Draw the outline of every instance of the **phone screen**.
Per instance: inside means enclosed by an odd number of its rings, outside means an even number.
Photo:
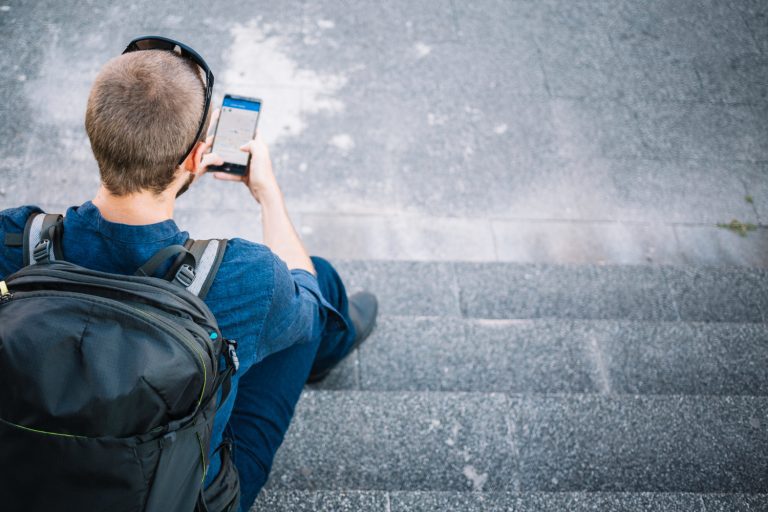
[[[239,97],[225,96],[219,116],[212,151],[221,156],[225,163],[222,170],[227,170],[231,172],[244,172],[248,162],[249,153],[240,150],[239,147],[251,140],[254,135],[260,113],[261,104],[260,100]]]

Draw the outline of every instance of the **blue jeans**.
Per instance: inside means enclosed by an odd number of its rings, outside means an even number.
[[[317,273],[319,287],[324,297],[340,313],[346,324],[345,328],[340,329],[336,326],[325,325],[319,338],[294,346],[273,354],[251,367],[240,379],[235,403],[225,436],[233,440],[234,461],[239,473],[241,490],[240,511],[247,512],[267,480],[275,454],[282,442],[310,371],[317,372],[332,366],[348,354],[354,345],[355,332],[348,311],[348,300],[344,286],[338,274],[328,261],[317,257],[311,257]]]

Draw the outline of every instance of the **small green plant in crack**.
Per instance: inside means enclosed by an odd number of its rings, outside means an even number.
[[[752,195],[746,195],[744,198],[747,203],[752,204],[754,203],[754,200]]]
[[[721,223],[717,224],[717,227],[730,230],[731,231],[738,234],[743,237],[747,236],[748,233],[757,229],[756,225],[749,223],[745,223],[740,221],[734,218],[730,223]]]

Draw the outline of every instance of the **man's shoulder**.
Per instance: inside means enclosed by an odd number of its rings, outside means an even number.
[[[227,247],[216,277],[216,285],[223,285],[228,291],[224,293],[229,296],[235,290],[242,292],[271,285],[274,279],[274,264],[276,255],[265,245],[240,238],[228,239]]]
[[[22,248],[18,246],[8,245],[5,242],[7,233],[22,233],[28,218],[31,214],[42,211],[40,208],[34,205],[26,205],[18,207],[0,210],[0,280],[15,272],[22,267],[23,261]]]
[[[43,211],[36,205],[24,205],[18,207],[5,209],[0,211],[0,230],[7,232],[22,232],[28,217],[33,213],[39,212]]]
[[[227,241],[227,246],[222,264],[230,264],[234,263],[249,264],[255,264],[265,261],[271,261],[275,254],[265,245],[260,243],[254,242],[240,238],[232,238]]]

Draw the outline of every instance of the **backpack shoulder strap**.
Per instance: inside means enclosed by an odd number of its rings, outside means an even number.
[[[162,261],[166,260],[171,256],[176,255],[176,259],[163,278],[186,289],[200,298],[204,299],[212,284],[224,255],[228,240],[224,239],[198,240],[188,239],[183,246],[173,246],[175,250],[167,254],[159,254],[170,249],[163,249],[137,271],[137,275],[152,275]]]
[[[47,214],[42,212],[30,215],[27,220],[23,234],[23,254],[25,266],[57,260],[63,260],[63,255],[61,249],[62,222],[63,216],[59,214]]]
[[[227,239],[212,239],[208,240],[193,240],[189,249],[195,258],[196,264],[193,280],[190,285],[186,287],[188,291],[196,295],[201,299],[205,298],[214,280],[224,256],[227,244]]]

